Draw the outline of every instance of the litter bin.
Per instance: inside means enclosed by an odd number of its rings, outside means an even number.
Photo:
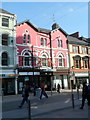
[[[40,97],[41,93],[41,88],[37,88],[36,91],[36,96],[39,97]]]

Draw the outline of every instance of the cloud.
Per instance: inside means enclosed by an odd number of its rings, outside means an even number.
[[[74,12],[74,10],[75,9],[71,8],[70,7],[69,12]]]

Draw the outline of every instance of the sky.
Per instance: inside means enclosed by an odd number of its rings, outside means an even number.
[[[55,23],[59,24],[59,25],[66,33],[71,34],[78,31],[79,33],[80,31],[80,36],[87,37],[88,37],[88,2],[2,2],[2,8],[7,11],[9,12],[17,15],[17,21],[18,23],[23,21],[26,20],[30,20],[31,23],[38,27],[52,30],[51,29],[52,24]]]

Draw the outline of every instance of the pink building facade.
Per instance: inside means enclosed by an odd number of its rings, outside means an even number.
[[[33,83],[38,85],[40,88],[41,83],[44,81],[46,85],[46,89],[49,90],[54,89],[55,85],[57,86],[58,83],[60,83],[62,89],[67,88],[68,88],[69,84],[68,83],[68,70],[69,68],[67,42],[67,33],[61,28],[56,23],[52,25],[52,30],[42,29],[44,28],[38,28],[28,21],[24,21],[24,22],[17,24],[16,29],[16,36],[17,54],[17,73],[18,75],[17,80],[18,88],[17,86],[18,92],[20,92],[23,85],[26,81],[28,84],[28,85],[33,86]]]

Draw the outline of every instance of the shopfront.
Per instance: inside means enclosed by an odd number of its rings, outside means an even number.
[[[8,78],[2,78],[2,88],[4,95],[14,95],[15,93],[15,78],[13,77],[14,78],[10,77]]]

